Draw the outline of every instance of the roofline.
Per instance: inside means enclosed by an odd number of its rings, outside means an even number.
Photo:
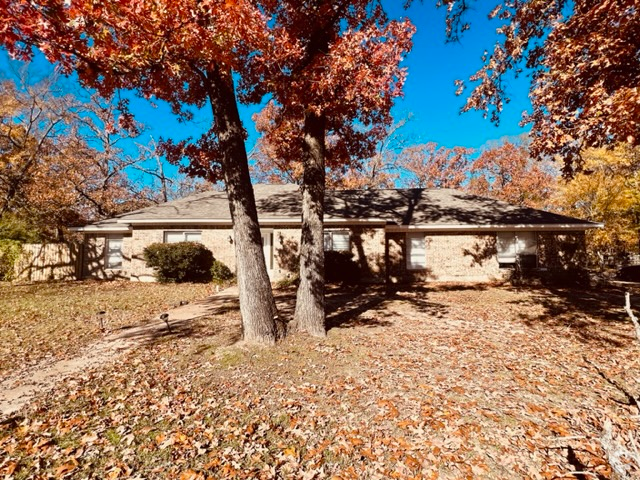
[[[448,224],[438,225],[386,225],[386,231],[393,232],[420,231],[443,231],[441,232],[454,231],[509,231],[517,230],[522,231],[538,231],[542,230],[549,231],[557,230],[568,231],[581,231],[589,229],[604,228],[604,223],[583,223],[579,224],[511,224],[479,225]]]
[[[209,218],[191,219],[167,218],[160,218],[158,219],[121,219],[117,220],[117,224],[140,225],[211,225],[232,226],[231,219],[213,219]],[[377,218],[355,219],[329,218],[325,218],[324,223],[327,224],[378,224],[385,225],[388,220]],[[264,217],[259,219],[259,224],[262,226],[270,224],[279,225],[301,225],[301,219],[288,217]]]
[[[574,231],[581,231],[589,229],[604,228],[604,223],[548,224],[496,224],[482,225],[448,224],[390,225],[386,220],[377,218],[357,219],[326,218],[324,222],[325,226],[357,224],[384,225],[386,231],[393,232],[420,231],[442,232],[453,231],[509,231],[513,230],[528,231],[551,230]],[[156,225],[161,226],[184,225],[201,225],[232,226],[231,221],[224,219],[164,219],[133,219],[128,221],[123,219],[117,220],[117,225],[111,224],[105,226],[97,225],[89,225],[82,227],[71,227],[68,229],[75,232],[90,233],[130,233],[135,225]],[[301,224],[300,219],[273,217],[275,218],[264,218],[259,222],[262,227],[270,225],[293,225],[297,226]]]
[[[74,232],[89,233],[95,232],[106,233],[126,233],[131,232],[132,228],[128,225],[111,225],[107,226],[91,225],[80,227],[69,227],[69,230]]]

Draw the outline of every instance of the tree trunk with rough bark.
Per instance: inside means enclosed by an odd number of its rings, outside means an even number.
[[[320,337],[326,336],[325,316],[324,277],[324,235],[323,230],[325,183],[325,168],[324,164],[326,123],[323,115],[317,115],[308,111],[305,115],[304,132],[304,168],[302,194],[302,225],[300,255],[300,283],[298,287],[293,327],[297,331]]]
[[[222,167],[233,225],[238,287],[244,340],[250,343],[273,345],[281,335],[283,330],[277,318],[277,311],[266,267],[253,189],[250,178],[247,156],[244,141],[244,129],[239,115],[231,71],[217,68],[206,73],[209,80],[209,95],[214,117],[214,130],[220,147]]]

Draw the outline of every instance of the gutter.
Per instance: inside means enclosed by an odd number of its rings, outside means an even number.
[[[583,231],[589,229],[604,228],[604,223],[585,223],[583,224],[506,224],[484,225],[467,225],[453,224],[431,225],[387,225],[385,230],[389,232],[405,232],[409,231],[416,232],[440,232],[463,231],[477,231],[481,232],[494,231]]]
[[[204,225],[227,226],[232,226],[231,220],[227,219],[212,219],[208,218],[194,219],[164,218],[156,219],[121,219],[117,220],[117,224],[128,225],[156,225],[160,226],[171,225]],[[327,218],[324,222],[325,225],[339,225],[364,224],[385,225],[388,221],[378,218],[354,219]],[[259,220],[260,226],[275,225],[301,225],[301,221],[299,218],[281,217],[267,217]]]
[[[389,225],[386,220],[377,218],[353,219],[328,218],[324,221],[325,226],[372,225],[384,226],[386,232],[454,232],[473,231],[480,232],[503,231],[582,231],[590,229],[604,228],[604,223],[558,224],[505,224],[483,225],[442,224],[406,225]],[[161,229],[177,225],[206,225],[226,227],[232,227],[231,221],[226,219],[175,219],[161,218],[159,219],[133,219],[129,220],[119,219],[116,224],[110,224],[105,226],[89,225],[82,227],[69,227],[70,231],[86,233],[127,233],[133,231],[133,226],[140,225],[157,226]],[[264,218],[260,223],[260,227],[287,226],[301,226],[299,219],[273,217],[275,218]]]
[[[131,226],[127,225],[113,225],[101,227],[96,225],[89,225],[82,227],[69,227],[68,229],[73,232],[88,233],[127,233],[132,231]]]

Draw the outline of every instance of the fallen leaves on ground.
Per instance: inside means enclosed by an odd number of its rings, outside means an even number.
[[[612,478],[612,471],[600,442],[604,421],[610,420],[620,441],[638,440],[638,412],[620,398],[620,392],[592,367],[596,365],[611,379],[618,378],[637,391],[640,348],[615,290],[585,291],[463,286],[397,291],[387,295],[380,289],[328,292],[330,334],[324,341],[294,336],[273,349],[226,345],[215,335],[183,336],[148,345],[109,366],[72,379],[0,427],[0,473],[17,478],[167,478],[185,480],[217,478],[375,479],[400,478],[586,478]],[[198,320],[210,333],[240,328],[237,316],[229,315]],[[292,295],[286,291],[280,298],[281,304],[291,301]]]
[[[205,297],[213,291],[214,286],[210,284],[176,284],[168,285],[123,281],[100,282],[96,281],[58,282],[15,285],[0,282],[0,374],[0,378],[8,376],[17,369],[36,364],[44,360],[57,360],[78,354],[82,347],[90,344],[107,332],[131,325],[138,325],[150,320],[162,310],[169,308],[182,301],[191,301]],[[100,317],[96,314],[101,311],[106,312]]]

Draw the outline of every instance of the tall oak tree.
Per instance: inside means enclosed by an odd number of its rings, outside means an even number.
[[[406,72],[399,66],[402,58],[410,50],[414,26],[407,20],[389,21],[379,1],[365,0],[271,0],[261,2],[273,20],[276,42],[272,42],[272,49],[252,58],[252,68],[264,81],[246,85],[246,94],[249,98],[271,93],[274,99],[267,107],[259,124],[275,157],[302,164],[302,230],[300,252],[300,284],[298,289],[293,328],[318,336],[325,336],[324,287],[324,246],[323,227],[326,166],[334,167],[372,156],[376,145],[391,122],[390,110],[395,98],[400,95]]]
[[[136,90],[144,98],[155,97],[168,102],[176,114],[188,119],[190,115],[184,106],[209,107],[214,118],[210,130],[194,142],[168,145],[167,153],[188,158],[187,172],[214,180],[221,176],[225,181],[233,224],[244,335],[246,341],[273,344],[280,333],[276,321],[276,308],[266,268],[244,141],[246,136],[238,110],[234,74],[245,75],[247,62],[254,52],[265,50],[272,42],[267,18],[254,3],[247,0],[124,0],[116,2],[104,0],[40,0],[28,1],[0,0],[0,43],[13,55],[25,60],[32,59],[34,46],[51,61],[58,64],[64,73],[76,73],[82,85],[95,89],[107,99],[118,89]]]

